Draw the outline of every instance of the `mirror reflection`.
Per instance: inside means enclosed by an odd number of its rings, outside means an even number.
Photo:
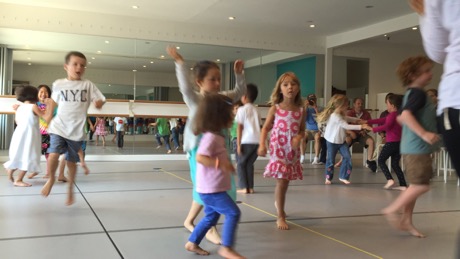
[[[63,66],[64,57],[69,50],[79,50],[87,56],[87,67],[84,77],[94,82],[108,99],[120,102],[176,102],[183,103],[182,96],[178,89],[174,63],[166,54],[166,46],[171,44],[177,47],[190,67],[198,60],[212,60],[221,67],[222,79],[222,89],[230,89],[234,86],[233,61],[242,58],[245,62],[245,73],[247,82],[255,83],[259,88],[259,96],[255,104],[264,104],[268,101],[277,77],[282,73],[309,62],[315,65],[316,56],[306,56],[299,53],[289,53],[265,50],[195,44],[175,43],[136,39],[129,39],[70,34],[6,29],[0,29],[1,43],[13,49],[13,77],[15,85],[26,84],[34,85],[46,84],[51,86],[55,80],[66,76]],[[96,145],[97,135],[88,134],[88,154],[164,154],[168,152],[164,143],[157,149],[158,143],[155,136],[158,132],[156,116],[143,116],[129,117],[129,113],[117,117],[126,118],[127,122],[123,125],[124,137],[123,149],[118,149],[116,131],[109,129],[116,127],[115,116],[98,117],[105,122],[105,146],[102,145],[102,135]],[[170,132],[171,153],[176,153],[176,146],[180,146],[181,134],[178,135],[178,145],[174,145],[173,132],[180,131],[177,126],[186,122],[186,118],[179,116],[164,116],[169,126]],[[315,76],[307,76],[314,79],[308,88],[315,92]],[[95,121],[98,116],[89,116]],[[181,149],[177,147],[177,152],[181,153]],[[305,96],[308,91],[302,90]]]

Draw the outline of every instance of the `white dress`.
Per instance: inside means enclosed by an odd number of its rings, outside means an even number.
[[[41,172],[40,164],[41,148],[41,137],[39,127],[39,117],[34,114],[33,110],[34,104],[21,104],[16,111],[16,119],[17,126],[13,134],[9,151],[9,161],[3,164],[6,169],[15,169],[32,172]]]

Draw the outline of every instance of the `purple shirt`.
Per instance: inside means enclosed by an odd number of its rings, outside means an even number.
[[[224,173],[221,169],[217,169],[213,166],[211,167],[207,167],[202,164],[197,162],[196,185],[196,191],[199,193],[214,193],[223,192],[231,189],[231,184],[230,173]],[[225,138],[221,135],[207,132],[202,135],[197,152],[198,156],[199,155],[207,156],[213,158],[218,158],[221,164],[224,160],[228,161],[228,157],[226,148],[225,143]]]
[[[384,118],[377,119],[371,120],[367,120],[368,124],[382,124],[383,122],[383,125],[379,126],[373,128],[373,132],[377,132],[386,131],[386,142],[400,142],[401,139],[402,129],[401,125],[396,120],[398,114],[396,111],[390,113]]]

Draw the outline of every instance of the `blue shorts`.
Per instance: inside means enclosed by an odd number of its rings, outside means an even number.
[[[66,160],[72,162],[77,162],[78,156],[78,152],[82,146],[82,141],[75,141],[67,139],[55,134],[50,134],[50,146],[47,151],[49,153],[57,153],[61,154],[66,153]]]

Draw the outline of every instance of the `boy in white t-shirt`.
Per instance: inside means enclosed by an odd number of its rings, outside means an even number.
[[[256,107],[252,104],[257,99],[258,91],[257,86],[253,84],[248,84],[246,94],[241,99],[243,106],[239,107],[236,116],[236,120],[238,124],[237,129],[237,156],[238,154],[237,170],[239,182],[239,193],[254,193],[254,164],[257,158],[257,151],[259,146],[261,118]]]
[[[105,101],[105,97],[93,83],[88,80],[81,79],[85,71],[86,63],[86,57],[80,52],[73,51],[66,54],[64,68],[67,73],[67,78],[56,80],[53,84],[53,88],[52,99],[58,106],[57,112],[50,125],[48,131],[50,135],[50,146],[48,149],[49,156],[47,165],[50,177],[44,186],[41,192],[43,196],[47,197],[50,193],[55,181],[55,175],[60,154],[67,153],[67,162],[69,177],[68,199],[65,204],[70,205],[74,203],[73,189],[76,172],[76,162],[78,157],[78,153],[85,138],[84,128],[87,115],[87,111],[92,101],[97,109],[101,109]]]

